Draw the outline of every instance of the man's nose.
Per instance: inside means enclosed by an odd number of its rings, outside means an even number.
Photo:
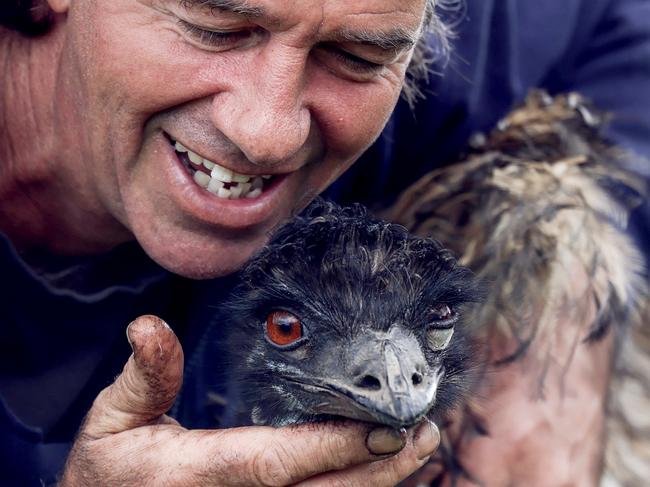
[[[281,52],[268,46],[255,57],[255,61],[250,63],[239,71],[241,78],[234,81],[227,90],[214,97],[212,115],[217,128],[254,164],[269,167],[279,165],[295,156],[306,145],[311,128],[311,113],[304,101],[306,56],[299,53]]]

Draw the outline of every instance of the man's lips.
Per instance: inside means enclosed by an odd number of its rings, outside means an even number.
[[[163,171],[170,187],[170,195],[185,213],[206,224],[239,229],[255,226],[268,222],[275,224],[283,217],[289,216],[294,200],[297,181],[294,176],[298,171],[265,178],[260,192],[251,197],[241,197],[229,199],[230,195],[222,193],[221,198],[195,181],[197,171],[207,175],[199,164],[189,161],[189,157],[177,152],[167,135],[161,135],[159,142],[168,162],[163,164]],[[225,189],[229,189],[234,186],[231,182]],[[215,180],[224,183],[217,178],[210,178]]]

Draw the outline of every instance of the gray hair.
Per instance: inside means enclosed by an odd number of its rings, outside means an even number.
[[[466,5],[464,0],[427,0],[425,8],[425,15],[419,41],[415,48],[407,73],[401,96],[413,107],[418,100],[426,96],[422,87],[428,82],[431,74],[440,75],[448,63],[451,52],[451,41],[455,34],[454,30],[460,21],[464,18]]]

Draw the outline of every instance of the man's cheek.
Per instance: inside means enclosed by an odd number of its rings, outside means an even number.
[[[357,157],[375,141],[385,126],[399,96],[399,89],[388,89],[384,87],[357,85],[348,90],[333,90],[329,92],[324,104],[328,109],[320,120],[319,126],[325,138],[329,141],[328,146],[331,155],[347,160]]]
[[[168,48],[170,44],[164,37],[148,43],[139,38],[131,39],[127,34],[126,38],[107,40],[95,63],[95,68],[99,82],[95,87],[103,92],[98,94],[100,99],[123,100],[123,108],[130,111],[144,113],[158,112],[175,106],[200,96],[201,91],[193,74],[197,71],[189,60],[178,60],[171,57]]]
[[[173,31],[168,20],[152,14],[149,8],[142,13],[128,11],[109,13],[103,6],[88,12],[80,12],[68,21],[75,23],[71,30],[74,34],[70,40],[70,49],[78,60],[80,71],[79,75],[83,79],[90,96],[94,99],[112,103],[112,107],[133,112],[157,112],[202,96],[206,91],[196,74],[204,65],[193,50],[183,43],[178,33]],[[143,23],[143,14],[148,21]],[[98,23],[97,18],[106,18]]]

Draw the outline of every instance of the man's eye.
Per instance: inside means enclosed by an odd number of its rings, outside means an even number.
[[[375,63],[369,61],[344,51],[339,50],[335,50],[331,52],[340,59],[348,67],[356,71],[363,72],[374,72],[378,71],[383,68],[383,65]]]
[[[231,47],[242,43],[250,39],[254,34],[253,30],[220,31],[208,30],[187,22],[179,18],[178,23],[185,32],[194,40],[202,45],[214,48],[220,48]]]
[[[367,78],[374,76],[382,71],[385,66],[368,60],[355,55],[336,46],[324,44],[324,45],[319,46],[319,50],[327,56],[335,61],[338,65],[343,67],[347,72]]]

